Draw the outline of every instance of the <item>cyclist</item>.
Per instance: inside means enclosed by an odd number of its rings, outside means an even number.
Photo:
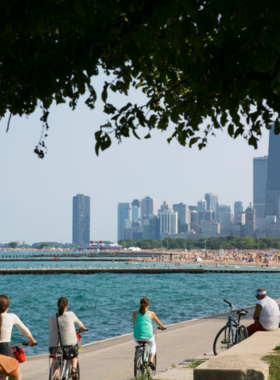
[[[13,355],[10,342],[11,340],[11,335],[14,324],[19,330],[29,341],[29,347],[37,343],[33,338],[31,333],[29,329],[25,326],[17,315],[12,313],[7,313],[10,305],[10,300],[6,295],[0,294],[0,355],[8,356],[14,359],[14,355]],[[15,379],[20,380],[21,378],[21,374],[19,369],[17,369],[17,373]]]
[[[52,314],[49,319],[49,348],[50,354],[55,354],[57,350],[57,346],[60,346],[60,338],[61,336],[62,346],[72,346],[76,348],[76,356],[71,359],[72,369],[72,375],[73,379],[77,379],[77,375],[76,371],[77,363],[78,349],[76,332],[75,328],[75,324],[80,328],[81,332],[87,331],[83,324],[72,311],[67,312],[68,306],[68,300],[64,297],[59,297],[57,305],[58,309],[58,313]],[[60,336],[59,338],[58,330],[57,326],[59,326]]]
[[[140,301],[140,307],[138,313],[137,311],[133,312],[132,316],[132,320],[134,329],[133,337],[136,342],[147,342],[150,348],[149,365],[153,371],[156,369],[153,361],[156,351],[156,346],[155,339],[153,333],[152,320],[156,322],[163,331],[166,327],[161,323],[154,312],[148,310],[149,308],[149,300],[146,298],[142,298]]]

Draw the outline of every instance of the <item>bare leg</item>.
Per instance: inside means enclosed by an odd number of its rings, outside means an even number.
[[[9,377],[13,380],[21,380],[21,373],[19,368],[18,368],[13,376],[9,375]],[[0,378],[3,379],[3,377]],[[4,378],[5,380],[5,377]]]
[[[150,354],[149,357],[149,361],[152,362],[153,362],[153,361],[155,354]]]
[[[75,374],[77,370],[77,365],[78,361],[77,357],[72,359],[71,358],[72,369],[75,368]]]

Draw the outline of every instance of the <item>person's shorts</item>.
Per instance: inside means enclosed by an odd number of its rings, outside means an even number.
[[[2,342],[4,343],[0,343],[0,355],[8,356],[14,359],[15,359],[14,355],[13,355],[10,342]]]

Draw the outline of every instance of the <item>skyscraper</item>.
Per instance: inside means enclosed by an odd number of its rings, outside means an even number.
[[[178,214],[172,210],[166,210],[168,211],[159,212],[160,226],[160,235],[168,235],[177,234],[178,232]]]
[[[129,203],[119,203],[118,206],[118,241],[123,240],[124,238],[124,230],[127,228],[131,227],[128,222],[131,222],[131,204]]]
[[[187,205],[181,202],[182,203],[177,204],[173,204],[173,209],[178,215],[178,231],[179,233],[187,231],[186,224],[190,224],[190,214],[189,209]]]
[[[230,205],[224,204],[218,204],[217,207],[217,222],[221,223],[220,224],[221,230],[223,230],[227,228],[232,224],[232,220],[233,218]]]
[[[206,200],[201,200],[197,202],[197,209],[198,213],[204,211],[208,210],[207,209],[207,204]]]
[[[207,203],[207,210],[210,211],[214,211],[212,212],[216,213],[216,207],[218,203],[218,195],[214,193],[210,193],[210,192],[205,194],[205,199]]]
[[[266,201],[265,216],[271,216],[275,215],[277,218],[277,222],[279,222],[280,212],[280,150],[280,135],[274,135],[274,124],[270,130],[269,141],[269,149],[267,169],[267,176],[266,197]]]
[[[134,199],[131,204],[132,210],[132,221],[139,221],[141,217],[141,200],[137,199]]]
[[[246,215],[245,232],[245,237],[255,237],[256,223],[256,211],[253,207],[251,203],[250,204],[246,210],[245,211]]]
[[[239,222],[240,218],[238,215],[243,213],[244,212],[243,207],[243,203],[240,201],[236,201],[234,204],[234,221],[235,223]]]
[[[267,170],[268,156],[262,157],[257,157],[253,159],[253,204],[256,211],[256,215],[257,219],[261,218],[265,218],[266,197],[267,175]]]
[[[77,245],[89,244],[90,240],[90,197],[81,194],[77,194],[73,199],[73,207],[72,238],[72,242],[74,245],[79,244]]]
[[[142,218],[146,217],[150,218],[154,216],[155,216],[155,212],[156,208],[155,204],[155,200],[154,198],[150,196],[146,196],[142,201],[142,209],[141,207]]]

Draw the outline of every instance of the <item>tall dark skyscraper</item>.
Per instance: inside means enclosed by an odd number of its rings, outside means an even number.
[[[80,245],[85,244],[89,244],[90,240],[90,197],[81,194],[77,194],[73,199],[73,213],[72,236],[72,243]]]
[[[266,197],[267,175],[267,170],[268,156],[258,157],[253,159],[253,201],[254,207],[256,211],[256,215],[257,219],[261,218],[265,218]]]
[[[275,215],[278,223],[280,220],[280,135],[274,135],[274,126],[271,127],[269,138],[269,149],[267,171],[267,175],[266,198],[266,208],[265,215],[270,216]]]

